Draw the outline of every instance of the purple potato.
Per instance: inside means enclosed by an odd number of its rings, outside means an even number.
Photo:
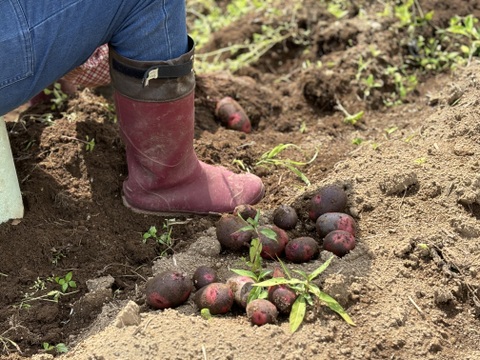
[[[326,235],[323,241],[323,248],[326,250],[331,252],[339,257],[342,257],[348,253],[355,248],[356,242],[355,237],[350,233],[346,231],[340,230],[334,230]]]
[[[285,250],[285,254],[287,259],[293,262],[298,263],[302,263],[307,262],[318,256],[319,252],[319,246],[316,240],[310,237],[300,237],[292,240],[286,245]]]
[[[202,288],[195,293],[194,301],[196,305],[200,310],[204,308],[208,309],[212,315],[220,314],[224,314],[230,311],[234,301],[234,297],[233,293],[231,289],[227,284],[221,283],[211,283]]]
[[[243,231],[242,228],[248,225],[246,222],[239,217],[231,214],[223,214],[216,224],[216,235],[218,240],[224,249],[236,251],[248,248],[250,242],[252,238],[253,232],[250,230]]]
[[[278,315],[278,311],[274,304],[269,301],[265,299],[255,299],[248,303],[246,308],[247,316],[253,325],[261,326],[265,324],[273,324],[276,320]]]
[[[316,230],[319,236],[322,238],[332,231],[337,230],[343,230],[348,232],[355,236],[356,231],[356,227],[355,220],[349,215],[344,213],[338,212],[331,212],[320,215],[316,221]]]
[[[211,283],[216,282],[218,281],[217,274],[215,270],[207,266],[201,266],[196,269],[196,270],[193,276],[193,283],[194,285],[197,290]]]
[[[235,275],[227,279],[226,283],[231,289],[234,295],[234,299],[237,304],[245,308],[246,304],[244,297],[245,292],[248,291],[248,287],[245,286],[248,284],[253,284],[254,280],[247,276]]]
[[[148,281],[146,285],[146,300],[147,304],[156,309],[163,309],[176,307],[186,302],[189,297],[192,290],[192,280],[184,274],[174,271],[167,271],[157,275]]]
[[[278,257],[280,257],[283,252],[285,247],[289,240],[288,235],[284,230],[274,225],[269,226],[267,225],[265,226],[259,226],[258,229],[259,239],[262,246],[261,257],[267,259],[275,259]],[[273,230],[276,234],[276,239],[274,240],[266,236],[262,231],[266,229]]]
[[[298,221],[298,216],[296,211],[293,207],[286,205],[280,205],[273,213],[273,223],[280,228],[285,230],[289,230],[294,229]]]
[[[309,218],[314,221],[316,221],[318,217],[326,213],[331,212],[344,212],[346,205],[347,201],[347,197],[345,191],[341,187],[334,185],[328,185],[318,190],[318,192],[312,197],[310,201]]]

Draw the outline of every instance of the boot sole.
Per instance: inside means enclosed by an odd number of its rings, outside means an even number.
[[[222,213],[214,212],[204,212],[182,211],[167,212],[163,211],[151,211],[139,209],[130,205],[127,201],[123,195],[122,196],[122,200],[125,207],[134,212],[140,214],[157,216],[170,217],[180,216],[197,215],[205,215],[218,216],[218,217],[222,215]]]

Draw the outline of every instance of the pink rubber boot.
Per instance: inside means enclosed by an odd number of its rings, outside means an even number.
[[[194,50],[193,41],[189,39],[190,51],[178,58],[167,62],[140,62],[125,58],[110,49],[110,63],[112,83],[115,89],[115,102],[121,135],[125,143],[128,169],[128,176],[123,185],[123,201],[126,206],[137,212],[170,215],[181,213],[202,214],[232,212],[237,205],[258,203],[264,195],[264,186],[257,176],[250,174],[236,174],[222,167],[209,165],[198,160],[193,148],[194,132],[194,97],[195,77],[192,70]]]

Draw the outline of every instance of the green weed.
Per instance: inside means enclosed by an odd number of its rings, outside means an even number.
[[[43,342],[42,345],[44,351],[47,352],[54,352],[59,354],[63,353],[67,353],[69,349],[68,348],[64,343],[59,343],[55,345],[52,345],[47,342]]]
[[[293,144],[280,144],[271,150],[264,153],[256,163],[255,165],[258,166],[270,167],[271,166],[279,166],[287,168],[300,178],[307,186],[310,186],[310,182],[306,176],[297,168],[300,166],[304,166],[309,164],[313,162],[316,158],[318,154],[318,150],[317,149],[311,159],[305,162],[299,161],[295,161],[288,158],[286,159],[280,159],[278,156],[284,151],[289,148],[301,150],[297,145]]]
[[[277,277],[253,284],[256,287],[265,288],[278,285],[287,285],[296,292],[297,298],[292,307],[289,318],[290,328],[291,332],[295,332],[303,322],[307,309],[307,305],[316,306],[320,303],[324,304],[329,308],[338,314],[350,325],[355,326],[353,321],[343,308],[336,300],[326,293],[320,290],[319,286],[313,282],[329,265],[334,257],[332,255],[328,260],[315,270],[309,274],[300,270],[292,270],[299,278],[294,278],[290,273],[286,266],[281,262],[282,268],[287,277]]]

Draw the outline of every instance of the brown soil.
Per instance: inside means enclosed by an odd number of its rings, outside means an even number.
[[[328,308],[308,312],[305,323],[294,335],[289,332],[287,319],[281,317],[278,324],[252,328],[241,312],[204,321],[191,301],[174,310],[154,311],[145,306],[144,283],[150,276],[166,269],[177,269],[191,274],[199,264],[215,267],[223,281],[232,274],[228,269],[241,266],[240,255],[221,251],[213,230],[218,217],[182,217],[173,226],[173,249],[165,249],[151,241],[144,244],[141,236],[153,225],[161,230],[164,218],[134,214],[121,205],[121,185],[128,172],[111,105],[110,89],[83,90],[71,97],[62,112],[56,112],[51,124],[40,117],[50,111],[44,107],[21,108],[7,115],[7,124],[26,211],[24,219],[0,225],[0,353],[4,359],[51,358],[42,349],[42,343],[66,343],[71,351],[62,357],[70,359],[470,359],[480,359],[480,175],[480,64],[476,61],[454,72],[420,77],[421,85],[401,106],[385,107],[391,88],[375,89],[365,101],[355,78],[359,54],[367,57],[373,44],[381,53],[379,61],[396,64],[408,53],[390,19],[374,17],[382,8],[375,2],[365,4],[362,17],[356,11],[337,23],[319,2],[307,2],[295,20],[300,29],[310,29],[307,45],[288,39],[272,49],[256,63],[235,74],[197,75],[195,148],[201,160],[241,171],[233,161],[240,160],[263,179],[267,192],[258,207],[265,223],[271,222],[271,212],[282,203],[295,206],[301,221],[289,236],[316,236],[307,214],[308,199],[318,188],[327,184],[343,185],[348,195],[348,212],[356,218],[359,230],[357,247],[343,259],[336,258],[317,283],[344,306],[358,326],[350,327]],[[319,151],[315,162],[300,168],[312,184],[308,187],[288,169],[254,167],[260,156],[283,142],[299,145],[305,155],[291,150],[282,156],[304,161]],[[215,100],[228,95],[238,100],[252,120],[254,131],[248,135],[223,128],[213,116]],[[420,2],[424,11],[435,10],[434,24],[444,26],[453,14],[480,16],[478,1],[439,2],[427,0]],[[251,35],[260,20],[256,18],[235,24],[212,39],[212,49]],[[45,295],[58,285],[46,279],[71,272],[78,286],[75,292],[60,297],[58,302],[45,301]],[[343,122],[344,114],[336,110],[337,100],[352,113],[365,109],[365,116],[356,127]],[[330,71],[327,67],[302,69],[305,60],[337,64]],[[324,250],[317,260],[298,266],[310,272],[329,256]],[[95,140],[94,151],[86,151],[86,138]],[[359,146],[351,144],[356,137],[366,140]]]

